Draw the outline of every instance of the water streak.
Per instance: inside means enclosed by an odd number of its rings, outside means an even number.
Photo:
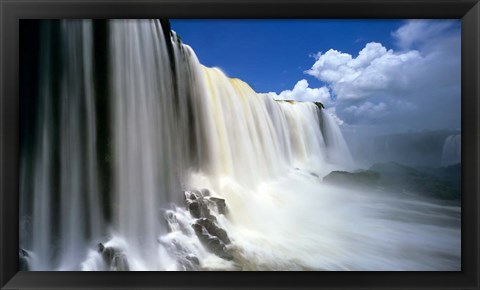
[[[461,134],[456,134],[458,135],[451,135],[446,138],[444,143],[442,157],[442,163],[441,161],[442,166],[447,166],[452,165],[458,163],[460,163],[461,159]]]

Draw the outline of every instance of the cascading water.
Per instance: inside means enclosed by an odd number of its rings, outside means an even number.
[[[61,23],[61,44],[62,50],[61,61],[63,65],[60,89],[60,175],[60,214],[61,218],[60,235],[62,263],[67,263],[59,266],[67,268],[72,265],[72,261],[76,261],[84,255],[79,249],[84,248],[88,245],[87,240],[99,238],[101,234],[103,223],[100,210],[97,175],[96,136],[96,123],[92,73],[93,57],[92,23],[88,21],[79,21],[73,23],[65,22]]]
[[[257,94],[242,80],[228,78],[219,69],[202,67],[190,46],[181,44],[166,22],[155,20],[109,20],[107,24],[108,35],[109,79],[107,84],[99,83],[95,74],[92,29],[91,21],[62,21],[59,29],[61,66],[57,81],[51,67],[54,41],[50,38],[52,22],[45,23],[41,60],[42,66],[35,150],[22,164],[32,164],[33,170],[22,170],[22,193],[27,203],[34,203],[32,212],[22,211],[22,220],[32,220],[33,226],[22,237],[22,246],[32,253],[31,270],[384,270],[459,269],[459,229],[434,225],[438,215],[454,224],[459,222],[458,208],[400,199],[373,192],[359,192],[323,184],[320,178],[333,170],[353,167],[352,158],[338,126],[329,115],[314,104],[274,100],[266,94]],[[110,172],[112,183],[108,192],[99,190],[101,172],[96,161],[106,157],[98,154],[99,117],[96,105],[101,97],[93,88],[94,84],[108,86],[110,110],[109,156],[112,160]],[[412,211],[432,213],[417,216],[418,224],[395,219]],[[113,213],[111,221],[106,221],[101,211],[109,207]]]
[[[323,127],[323,130],[327,140],[329,141],[327,148],[328,152],[327,155],[331,163],[343,165],[347,167],[353,167],[353,159],[351,155],[347,144],[341,132],[339,127],[335,124],[333,118],[326,112],[322,111],[322,119],[325,124]]]
[[[462,135],[459,134],[455,135],[451,135],[446,138],[443,147],[442,157],[442,161],[441,162],[442,166],[447,166],[455,164],[460,163],[461,159],[461,136]]]
[[[33,174],[23,177],[25,183],[32,182],[32,199],[33,205],[31,215],[31,227],[26,229],[32,238],[27,242],[35,256],[32,262],[33,269],[44,270],[55,268],[68,270],[78,267],[92,241],[99,239],[104,230],[98,188],[97,169],[95,100],[93,89],[92,66],[93,56],[92,21],[63,21],[57,25],[50,22],[42,23],[41,31],[45,44],[41,47],[40,98],[36,132],[37,140],[32,159]],[[59,48],[53,48],[54,36],[58,33]],[[57,73],[59,69],[58,79],[53,78]]]

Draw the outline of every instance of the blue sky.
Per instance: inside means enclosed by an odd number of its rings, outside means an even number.
[[[460,20],[234,20],[171,20],[171,25],[184,42],[193,48],[202,64],[221,68],[228,76],[243,79],[258,92],[267,93],[278,99],[293,99],[301,101],[321,101],[343,127],[367,126],[388,127],[387,131],[411,131],[413,127],[419,130],[430,129],[460,129]]]
[[[380,20],[372,22],[367,22],[363,20],[252,20],[171,20],[172,29],[176,31],[184,43],[192,46],[202,64],[211,67],[220,67],[228,76],[239,78],[247,82],[258,92],[279,92],[293,87],[298,80],[305,77],[304,71],[310,68],[314,59],[312,55],[322,51],[326,51],[334,46],[338,50],[352,54],[358,53],[369,41],[379,41],[391,47],[393,43],[389,33],[402,25],[402,21],[394,20]],[[315,78],[311,77],[312,86],[320,83]]]

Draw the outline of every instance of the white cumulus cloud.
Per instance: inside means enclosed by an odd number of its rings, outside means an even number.
[[[383,91],[387,91],[391,88],[400,86],[399,82],[405,84],[405,72],[411,67],[422,61],[422,57],[419,52],[414,50],[401,53],[396,53],[392,50],[387,50],[381,43],[371,42],[366,45],[355,58],[352,55],[331,49],[324,54],[320,53],[316,55],[316,61],[312,67],[306,73],[313,76],[322,81],[328,83],[338,100],[363,99],[370,97],[374,92]]]
[[[392,32],[392,36],[396,39],[398,45],[403,49],[408,49],[415,44],[421,44],[427,42],[441,34],[453,24],[453,21],[445,20],[438,21],[428,20],[411,20],[397,30]]]
[[[456,20],[410,20],[391,33],[392,40],[397,46],[390,48],[379,42],[369,42],[355,56],[332,48],[323,53],[316,53],[313,65],[304,73],[323,82],[324,86],[317,88],[311,87],[306,79],[299,80],[293,89],[278,93],[269,93],[273,98],[300,101],[321,101],[340,124],[351,127],[355,126],[392,126],[393,130],[456,129],[460,127],[460,92],[460,68],[461,55],[460,22]]]
[[[358,106],[353,105],[346,108],[345,111],[353,114],[356,116],[362,117],[366,116],[372,118],[377,118],[381,117],[387,113],[387,105],[383,102],[376,104],[370,102],[366,102]]]
[[[381,123],[385,125],[390,124],[397,126],[401,124],[405,128],[427,129],[458,128],[460,124],[460,26],[458,21],[444,20],[410,20],[390,34],[397,45],[396,49],[389,49],[379,42],[369,42],[355,56],[332,48],[316,55],[314,64],[305,73],[314,77],[326,84],[330,91],[338,117],[344,120],[346,124],[355,124],[372,125]]]
[[[318,102],[322,102],[324,105],[330,101],[330,93],[327,87],[314,88],[310,88],[307,80],[303,79],[298,81],[292,90],[285,90],[278,94],[270,92],[269,94],[278,100],[292,100],[299,101]]]

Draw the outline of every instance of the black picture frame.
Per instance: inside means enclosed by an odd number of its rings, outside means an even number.
[[[375,289],[398,288],[465,289],[479,289],[479,182],[479,145],[480,19],[480,5],[477,0],[439,0],[435,1],[363,0],[213,0],[74,0],[70,1],[50,0],[0,0],[1,49],[0,148],[0,289],[130,289],[304,289]],[[462,80],[462,251],[462,271],[458,272],[200,272],[18,272],[19,152],[19,19],[62,19],[67,18],[91,18],[95,19],[120,18],[340,18],[400,18],[404,19],[427,18],[453,18],[462,19]]]

